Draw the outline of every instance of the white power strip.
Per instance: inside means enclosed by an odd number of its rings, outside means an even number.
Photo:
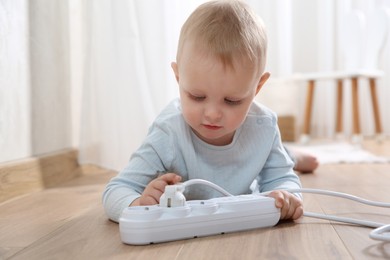
[[[246,195],[223,197],[206,200],[187,201],[184,206],[176,207],[160,207],[159,205],[149,206],[139,206],[127,207],[123,212],[120,218],[119,223],[120,233],[122,242],[134,245],[141,245],[193,238],[239,231],[273,226],[277,224],[280,218],[280,209],[275,208],[275,202],[273,198],[253,194]]]
[[[150,206],[136,206],[125,208],[119,220],[121,238],[123,242],[129,244],[140,245],[192,238],[264,227],[270,227],[276,225],[280,218],[280,210],[274,206],[275,200],[268,196],[271,191],[246,195],[234,196],[222,188],[208,181],[199,179],[192,179],[182,183],[166,186],[164,194],[160,198],[160,205]],[[304,212],[304,216],[341,222],[375,228],[370,234],[370,238],[381,241],[390,242],[390,224],[386,224],[369,221],[308,212]],[[228,197],[216,198],[208,200],[186,201],[183,192],[186,186],[195,184],[203,184],[211,187]],[[339,197],[355,201],[363,204],[380,207],[390,208],[390,203],[371,201],[348,194],[338,192],[314,189],[287,189],[292,193],[311,193]]]

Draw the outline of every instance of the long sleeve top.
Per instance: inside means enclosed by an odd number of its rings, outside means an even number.
[[[121,212],[140,196],[147,184],[164,172],[172,172],[182,176],[182,181],[193,179],[204,179],[215,183],[234,195],[251,193],[250,185],[256,182],[259,192],[278,189],[301,188],[300,180],[293,170],[293,162],[282,145],[275,113],[263,105],[253,102],[247,116],[242,125],[236,130],[232,142],[225,146],[216,146],[206,143],[194,134],[190,127],[185,121],[182,114],[179,99],[175,99],[159,115],[151,126],[145,139],[140,147],[132,155],[126,167],[108,183],[103,194],[103,205],[109,218],[118,222]],[[201,185],[192,185],[186,189],[185,195],[187,200],[196,199],[206,199],[222,195],[209,187]]]

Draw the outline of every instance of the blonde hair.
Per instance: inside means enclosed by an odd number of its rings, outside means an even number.
[[[250,8],[246,3],[238,0],[219,0],[207,2],[201,5],[191,14],[182,27],[179,40],[177,56],[177,62],[179,63],[183,49],[184,44],[189,40],[193,40],[195,45],[206,50],[222,61],[224,65],[227,65],[233,68],[233,61],[239,59],[247,58],[262,74],[264,70],[266,61],[267,38],[265,28],[262,21]]]

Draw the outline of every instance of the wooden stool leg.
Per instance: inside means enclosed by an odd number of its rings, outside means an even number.
[[[314,92],[315,83],[314,80],[309,80],[308,82],[307,91],[306,102],[305,113],[303,129],[303,134],[308,136],[310,134],[311,116],[312,112],[312,108]]]
[[[378,134],[382,133],[382,127],[380,117],[379,108],[377,99],[376,88],[376,82],[375,78],[370,78],[369,80],[371,96],[373,110],[375,123],[375,128],[376,134]]]
[[[360,124],[359,117],[358,90],[358,78],[356,77],[354,77],[351,79],[352,83],[352,102],[353,122],[353,134],[358,136],[359,134],[360,136]]]
[[[342,79],[338,79],[337,84],[337,95],[336,120],[336,126],[335,128],[336,134],[341,133],[343,130],[343,88],[343,81]]]

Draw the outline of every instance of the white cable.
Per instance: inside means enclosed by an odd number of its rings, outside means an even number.
[[[390,225],[384,225],[384,226],[377,228],[374,230],[370,232],[370,238],[381,241],[390,242]]]
[[[375,228],[376,228],[386,225],[382,223],[373,222],[371,221],[359,220],[351,218],[341,217],[330,215],[316,213],[312,212],[307,212],[307,211],[302,215],[309,217],[323,219],[334,221],[341,222],[358,225]]]
[[[234,196],[221,187],[213,183],[206,180],[200,179],[192,179],[187,181],[186,181],[183,183],[185,187],[187,187],[191,185],[198,184],[203,184],[209,186],[213,188],[221,193],[226,196]]]
[[[390,203],[388,203],[372,201],[365,199],[352,195],[345,193],[338,192],[325,190],[317,189],[302,188],[300,189],[287,189],[285,190],[291,193],[309,193],[323,195],[338,197],[339,197],[355,201],[364,204],[372,206],[390,208]],[[260,195],[264,195],[264,196],[268,195],[271,191],[266,192],[260,193]]]
[[[352,224],[375,228],[377,228],[370,233],[370,238],[377,240],[389,242],[390,240],[390,225],[370,221],[353,219],[353,218],[340,217],[332,215],[322,214],[310,212],[304,212],[304,216],[315,218],[323,219],[340,222]],[[286,189],[285,191],[292,193],[308,193],[339,197],[355,201],[364,204],[372,206],[390,208],[390,203],[372,201],[365,199],[352,195],[344,193],[325,190],[315,189],[301,188],[303,189]],[[215,189],[220,192],[226,196],[234,196],[219,186],[211,182],[205,180],[199,179],[193,179],[187,181],[183,183],[186,187],[195,184],[201,184],[209,186]],[[259,193],[259,195],[265,196],[269,195],[273,191],[266,191],[268,192]]]

